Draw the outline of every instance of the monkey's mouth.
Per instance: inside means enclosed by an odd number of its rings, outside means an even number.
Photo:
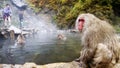
[[[82,33],[82,30],[79,30],[80,33]]]
[[[84,19],[79,19],[78,22],[79,22],[78,25],[78,30],[81,32],[82,31],[84,22],[85,22]]]

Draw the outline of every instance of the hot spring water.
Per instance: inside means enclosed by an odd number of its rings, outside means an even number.
[[[70,33],[69,31],[65,30],[58,30],[54,24],[53,26],[53,22],[50,16],[46,14],[42,14],[36,15],[28,9],[29,10],[25,10],[25,14],[24,27],[29,28],[33,28],[37,30],[37,32],[26,36],[26,41],[25,45],[21,47],[22,46],[13,47],[15,43],[16,42],[9,40],[11,39],[0,39],[0,63],[20,64],[22,64],[26,62],[34,62],[38,64],[43,64],[57,62],[63,62],[72,61],[77,58],[79,57],[80,45],[80,38],[79,34],[75,33]],[[13,16],[14,21],[17,21],[17,23],[12,23],[16,26],[19,27],[18,19],[16,14],[18,10],[17,8],[13,7],[14,11],[15,9]],[[57,37],[57,35],[60,33],[64,34],[67,38],[66,40],[58,40]]]

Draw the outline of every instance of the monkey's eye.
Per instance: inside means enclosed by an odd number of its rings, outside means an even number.
[[[82,19],[79,19],[78,22],[84,22],[86,20]]]

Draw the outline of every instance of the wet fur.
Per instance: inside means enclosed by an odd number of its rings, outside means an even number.
[[[18,34],[17,40],[17,44],[22,45],[26,44],[25,43],[25,39],[23,35],[24,34],[20,34],[19,36]]]

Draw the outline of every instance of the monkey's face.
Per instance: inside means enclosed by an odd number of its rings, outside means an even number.
[[[92,23],[93,24],[95,23],[93,22],[95,17],[91,14],[87,13],[88,14],[83,14],[79,15],[76,21],[76,29],[80,31],[81,32],[82,32],[88,28],[89,26],[90,28]]]
[[[78,30],[81,31],[82,31],[85,21],[83,18],[79,18],[81,19],[78,19]]]
[[[86,14],[80,14],[77,19],[76,22],[76,29],[80,31],[81,33],[83,31],[86,21]]]

